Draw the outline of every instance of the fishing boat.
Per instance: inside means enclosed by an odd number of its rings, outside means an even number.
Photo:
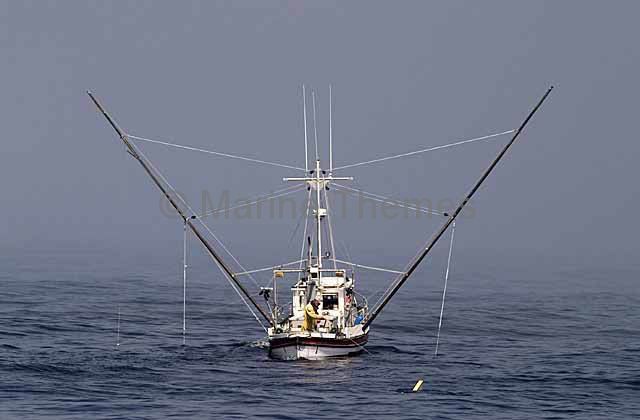
[[[200,243],[267,334],[269,355],[273,358],[282,360],[315,359],[355,355],[365,351],[372,323],[425,259],[447,231],[451,230],[450,260],[456,219],[496,166],[519,137],[527,124],[549,95],[553,87],[548,89],[518,128],[489,135],[387,157],[336,167],[333,162],[332,105],[331,86],[329,90],[329,154],[328,165],[323,167],[318,151],[315,91],[312,95],[315,159],[309,159],[309,146],[307,124],[307,93],[302,86],[305,165],[299,167],[136,136],[126,133],[106,111],[93,93],[87,92],[93,102],[122,140],[126,150],[140,165],[178,214],[184,226],[183,317],[183,341],[186,328],[187,235],[189,231]],[[413,155],[443,148],[499,137],[511,133],[510,139],[469,191],[451,212],[441,213],[415,206],[413,210],[435,213],[443,217],[443,224],[403,270],[391,270],[336,258],[331,218],[329,192],[332,187],[348,192],[356,192],[390,203],[394,202],[379,195],[352,188],[341,183],[354,180],[352,176],[335,176],[345,169]],[[166,178],[138,147],[137,142],[148,142],[262,164],[271,165],[302,171],[302,176],[282,178],[293,186],[247,204],[252,204],[286,194],[306,190],[307,202],[301,250],[297,261],[252,270],[244,269],[203,220],[208,214],[197,214],[185,199],[178,194]],[[356,290],[356,268],[385,271],[394,274],[395,278],[373,307],[369,308],[368,300]],[[251,277],[258,272],[270,272],[270,281],[255,294],[249,291],[243,277]],[[290,298],[283,303],[279,301],[279,291],[285,287],[290,287]],[[445,282],[440,318],[441,327],[446,286]],[[228,262],[229,257],[235,262],[237,269]]]

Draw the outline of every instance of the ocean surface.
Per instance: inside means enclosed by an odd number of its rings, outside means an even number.
[[[356,418],[629,419],[640,417],[640,269],[617,264],[580,263],[534,258],[480,260],[454,255],[438,357],[433,355],[443,282],[441,262],[431,270],[421,270],[373,325],[366,351],[359,356],[335,360],[286,362],[270,360],[264,347],[265,333],[220,275],[202,255],[193,261],[188,284],[187,333],[182,346],[182,285],[179,252],[173,258],[126,251],[60,249],[39,252],[24,250],[3,253],[0,264],[0,419],[56,419],[273,418],[277,419]],[[390,278],[358,272],[359,289],[371,294],[383,287]],[[419,378],[425,381],[423,392],[409,392]],[[120,337],[116,331],[120,311]]]

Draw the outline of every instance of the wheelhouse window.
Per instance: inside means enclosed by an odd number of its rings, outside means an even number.
[[[325,311],[326,310],[338,309],[338,295],[336,294],[326,294],[328,295],[323,295],[322,307]]]

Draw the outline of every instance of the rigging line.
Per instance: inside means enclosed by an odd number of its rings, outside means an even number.
[[[305,217],[304,211],[302,211],[300,217],[297,218],[297,220],[296,224],[289,237],[286,248],[288,248],[291,244],[293,240],[296,235],[301,224]]]
[[[348,249],[344,241],[340,241],[340,245],[341,245],[345,254],[349,260],[352,260],[351,254]],[[351,266],[351,273],[353,281],[355,282],[356,272],[355,267],[352,263]]]
[[[347,247],[343,241],[340,241],[340,245],[341,245],[345,254],[349,260],[353,260],[352,259],[351,255]],[[354,265],[350,263],[350,264],[352,267],[352,271],[355,276],[355,266],[352,266]]]
[[[117,328],[117,332],[116,347],[119,347],[120,345],[120,322],[121,316],[120,305],[118,305],[118,309]]]
[[[310,243],[307,244],[307,251],[309,259],[313,260],[313,249],[314,251],[313,243],[315,242],[316,238],[317,230],[315,229],[309,229],[309,233],[308,234],[310,239],[311,239]],[[316,255],[316,259],[317,261],[317,257]]]
[[[223,303],[219,304],[222,306],[222,305],[231,307],[241,302],[239,299],[235,299],[229,298],[231,299],[226,299]],[[217,310],[209,310],[211,311],[201,312],[200,315],[201,316],[218,312]],[[256,293],[251,294],[251,297],[256,298],[261,297],[260,292],[256,292]]]
[[[421,212],[432,215],[445,216],[445,214],[434,210],[422,208],[423,207],[406,205],[402,204],[396,200],[391,198],[372,193],[359,189],[348,187],[338,183],[334,182],[333,185],[339,189],[347,190],[352,195],[356,192],[369,197],[364,197],[372,200],[384,203],[389,205],[406,208],[410,210],[420,211]]]
[[[308,192],[307,207],[306,205],[305,216],[305,224],[303,233],[303,237],[301,250],[300,257],[301,260],[299,268],[302,269],[304,260],[304,255],[305,245],[307,241],[307,234],[309,219],[309,213],[311,201],[311,189],[309,188]]]
[[[387,293],[383,301],[378,304],[369,315],[368,319],[363,323],[365,328],[371,324],[400,288],[428,255],[435,245],[442,237],[448,228],[455,220],[492,172],[516,141],[526,126],[548,97],[553,89],[553,85],[551,85],[520,125],[506,145],[502,147],[500,152],[485,170],[480,177],[458,205],[452,214],[441,228],[436,232],[427,245],[411,263],[405,274],[398,276],[399,280],[391,291]]]
[[[326,246],[322,248],[324,250],[322,255],[323,260],[329,260],[332,256],[329,227],[328,218],[329,211],[327,205],[324,194],[324,185],[318,190],[320,201],[320,208],[325,209],[325,216],[321,218],[322,239],[323,239]],[[323,176],[322,180],[322,184],[325,185],[324,178]],[[328,268],[328,265],[323,268]]]
[[[402,279],[402,275],[404,275],[411,266],[412,262],[420,255],[421,251],[419,250],[414,257],[405,264],[405,268],[399,273],[400,275],[393,279],[390,285],[386,289],[383,294],[379,297],[374,306],[375,307],[384,300],[387,295]],[[427,241],[423,247],[426,247],[428,242]],[[378,294],[380,290],[375,293]]]
[[[242,271],[248,271],[230,251],[224,244],[202,220],[197,219],[199,223],[203,226],[216,241],[221,247],[231,258],[238,266]],[[258,283],[254,276],[250,273],[246,274],[257,288],[261,289],[261,287]],[[250,309],[252,308],[247,305]]]
[[[369,307],[368,300],[365,296],[359,293],[354,290],[354,296],[361,298],[362,298],[365,307]]]
[[[514,133],[516,129],[511,129],[511,130],[470,139],[433,147],[405,153],[361,162],[338,167],[334,168],[334,170],[338,170],[360,166],[368,164],[380,162],[398,158],[405,157],[427,152],[446,148],[464,144],[474,142],[495,138],[504,135]]]
[[[364,265],[360,264],[357,264],[350,261],[346,261],[335,258],[333,258],[334,261],[340,263],[350,265],[357,267],[376,271],[387,272],[397,274],[402,274],[405,272],[395,270],[377,267]]]
[[[376,300],[375,304],[370,307],[376,307],[377,305],[384,297],[393,286],[395,284],[396,280],[396,279],[393,280],[390,287],[384,287],[370,294],[369,293],[369,298],[372,299],[381,292],[383,292],[381,296]],[[403,272],[401,272],[397,274],[403,274]]]
[[[224,271],[216,259],[215,262],[219,269],[223,272],[223,276],[228,282],[254,317],[265,331],[267,331],[267,329],[255,312],[251,306],[242,295],[235,284],[225,275]],[[200,223],[210,234],[227,253],[236,263],[238,266],[244,270],[246,270],[220,240],[205,223],[198,219]],[[249,277],[258,288],[260,287],[254,277],[249,273]]]
[[[297,264],[305,260],[297,260],[295,261],[290,262],[283,264],[257,269],[250,270],[248,271],[235,273],[237,276],[242,275],[247,275],[247,274],[259,272],[271,270],[282,268],[287,266]]]
[[[223,274],[223,276],[229,283],[236,293],[241,299],[242,301],[249,310],[254,317],[265,331],[266,332],[268,332],[268,330],[265,326],[261,320],[257,315],[253,309],[245,299],[232,281],[225,276]],[[220,267],[220,265],[216,260],[215,262],[217,266],[218,265],[219,268],[222,272],[222,267]]]
[[[127,137],[135,140],[153,143],[182,149],[210,154],[235,159],[243,160],[251,162],[274,166],[303,171],[306,169],[298,167],[285,164],[278,163],[242,156],[219,152],[204,149],[176,144],[158,140],[135,136],[127,133]]]
[[[191,214],[194,215],[196,214],[186,200],[179,195],[175,189],[162,174],[144,154],[142,151],[138,151],[144,159],[148,161],[151,167],[179,198],[188,209]],[[228,249],[224,244],[213,232],[200,218],[195,218],[208,232],[222,248],[233,260],[242,270],[246,270],[238,260]],[[251,275],[248,276],[252,280],[256,287],[260,287],[255,278]],[[238,291],[234,286],[234,290]]]
[[[365,190],[354,189],[345,186],[334,182],[333,184],[339,189],[348,190],[346,191],[354,197],[356,192],[360,193],[369,199],[386,204],[393,206],[405,208],[411,210],[422,212],[426,214],[433,215],[444,216],[445,214],[437,211],[420,207],[416,207],[408,205],[404,205],[397,201],[397,200],[375,194],[364,191]]]
[[[344,337],[346,338],[352,342],[358,347],[370,355],[374,355],[372,353],[368,351],[365,347],[359,344],[349,337]]]
[[[327,221],[325,216],[322,220],[322,238],[324,239],[326,246],[322,249],[326,249],[324,252],[323,259],[324,260],[330,259],[331,255],[330,234]],[[321,194],[321,208],[327,208],[322,197],[322,192]],[[328,264],[327,266],[323,268],[328,268]]]
[[[146,160],[150,167],[170,189],[176,196],[187,208],[192,214],[196,214],[186,200],[180,196],[172,185],[147,157],[141,150],[138,150],[139,155],[145,160]],[[264,325],[251,306],[246,300],[233,282],[225,273],[224,269],[217,260],[213,260],[217,266],[223,273],[223,277],[231,286],[236,293],[242,300],[245,305],[264,330],[267,331],[267,329]],[[200,219],[196,219],[210,234],[239,266],[244,270],[245,270],[236,258],[228,250],[225,246],[204,222]],[[257,287],[259,287],[253,276],[249,275],[249,276]]]
[[[402,276],[400,275],[404,275],[411,265],[412,261],[419,256],[418,252],[415,257],[408,262],[405,266],[404,271],[401,271],[397,277],[393,279],[390,285],[385,289],[383,293],[378,299],[374,305],[373,307],[377,307],[378,304],[382,301],[383,301],[386,296],[395,286],[400,280],[401,282]],[[374,295],[380,292],[380,290],[378,290]]]
[[[322,239],[323,239],[327,246],[322,249],[325,249],[323,257],[324,259],[326,254],[330,256],[325,259],[329,259],[331,257],[330,242],[330,237],[327,219],[329,211],[328,211],[325,199],[324,193],[326,184],[325,181],[325,177],[322,177],[322,186],[317,186],[321,189],[318,190],[319,194],[319,208],[325,209],[325,216],[321,218]]]
[[[336,264],[335,257],[336,257],[334,241],[332,225],[331,218],[331,214],[329,200],[329,195],[326,189],[324,191],[326,209],[327,216],[326,214],[328,229],[329,227],[329,235],[332,257],[334,260],[334,269],[337,269]]]
[[[377,307],[380,302],[384,300],[385,297],[390,290],[392,290],[396,283],[397,279],[395,279],[391,282],[390,286],[384,289],[381,289],[377,291],[373,294],[371,296],[372,298],[376,295],[382,290],[383,292],[380,296],[376,301],[372,307],[374,308]]]
[[[148,163],[151,168],[169,188],[175,195],[188,209],[191,215],[195,215],[196,214],[186,200],[181,196],[167,179],[155,166],[147,156],[139,149],[138,152]],[[239,262],[236,258],[227,248],[222,242],[202,220],[198,218],[195,218],[209,233],[216,241],[238,265],[243,270],[247,271]],[[252,275],[248,275],[257,287],[260,287]],[[247,303],[247,307],[253,312],[252,308]],[[227,277],[226,275],[223,275],[228,281],[232,283]],[[238,294],[239,292],[234,285],[234,289]],[[218,265],[220,269],[219,263]]]
[[[182,204],[177,204],[181,199],[174,190],[170,191],[167,185],[159,176],[160,172],[156,169],[152,168],[150,160],[146,159],[143,155],[104,109],[100,103],[90,91],[87,91],[88,96],[116,132],[126,147],[129,154],[138,161],[154,183],[161,191],[179,214],[183,220],[191,219],[192,215],[185,215],[186,211],[182,208]],[[266,313],[248,294],[245,288],[235,280],[233,273],[223,261],[218,254],[190,221],[188,223],[194,233],[208,252],[212,259],[216,260],[218,264],[224,271],[227,279],[234,282],[239,289],[255,307],[256,310],[270,323],[270,318]],[[170,194],[176,194],[176,199],[172,198]],[[188,207],[188,203],[185,202]]]
[[[200,223],[210,234],[223,249],[232,259],[238,266],[238,267],[244,271],[248,271],[246,269],[239,261],[229,250],[224,244],[202,220],[197,219]],[[260,288],[260,286],[252,274],[247,274],[252,281],[256,287]]]
[[[436,357],[438,353],[439,342],[440,338],[440,334],[442,323],[444,306],[448,280],[450,271],[450,267],[453,245],[455,229],[455,221],[453,221],[451,229],[451,237],[445,275],[445,279],[442,297],[442,301],[438,326],[437,337],[435,349],[434,357]]]
[[[377,294],[386,290],[386,288],[382,288],[384,289],[379,289],[373,293],[370,294],[369,297],[371,299],[377,295],[379,295]]]
[[[262,196],[253,201],[240,204],[230,207],[223,207],[211,210],[202,214],[197,216],[198,218],[202,218],[214,215],[259,203],[272,199],[284,196],[298,191],[303,188],[301,185],[295,185],[275,191],[269,195]]]
[[[397,274],[400,274],[394,278],[389,286],[386,288],[382,294],[377,300],[373,306],[373,307],[377,307],[378,304],[382,301],[383,301],[386,296],[395,286],[402,279],[402,275],[404,275],[411,265],[411,261],[413,261],[413,259],[406,263],[404,270]],[[371,296],[375,296],[378,293],[384,289],[380,289]],[[415,259],[417,256],[413,258]]]
[[[185,345],[186,339],[186,293],[187,271],[187,222],[185,221],[183,225],[183,319],[182,325],[183,345]]]
[[[398,276],[392,281],[390,286],[386,289],[382,296],[377,301],[375,306],[383,300],[386,296],[395,286],[397,284],[401,281],[402,281],[402,277]],[[411,260],[409,260],[405,266],[404,270],[401,274],[405,274],[408,270],[412,264],[413,260],[414,262],[416,258],[418,258],[421,253],[420,249]],[[423,246],[421,249],[424,249],[428,244],[428,240]]]

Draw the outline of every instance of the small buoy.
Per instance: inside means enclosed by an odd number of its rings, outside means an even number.
[[[425,381],[421,379],[417,381],[412,390],[412,392],[417,392],[421,391],[424,382]]]

